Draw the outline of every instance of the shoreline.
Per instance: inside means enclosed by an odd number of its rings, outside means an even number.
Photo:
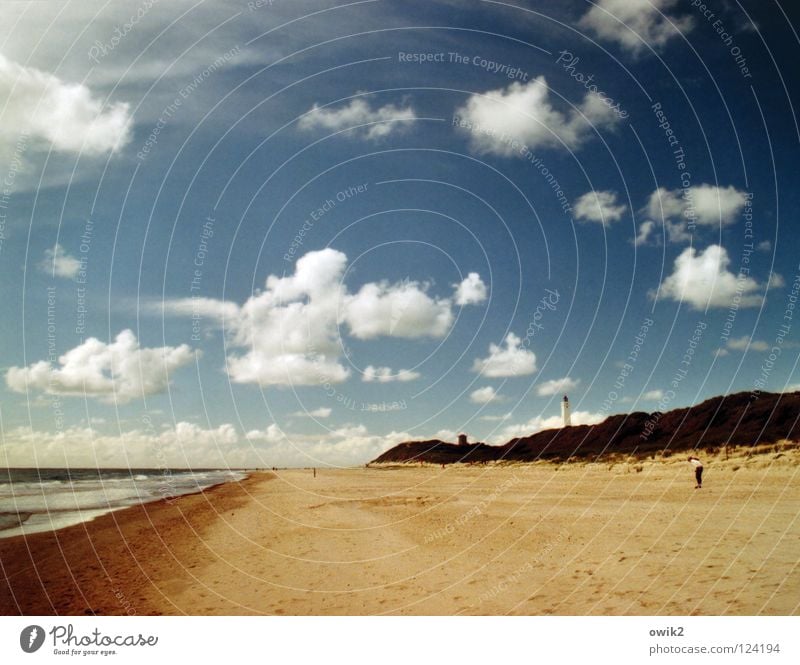
[[[596,463],[420,466],[329,469],[256,472],[243,481],[225,483],[198,493],[132,507],[59,531],[0,540],[0,562],[4,579],[0,587],[0,611],[5,614],[371,615],[375,614],[740,615],[800,613],[800,570],[797,565],[800,450],[766,453],[707,458],[703,490],[695,491],[692,469],[683,457]]]
[[[93,521],[105,515],[132,507],[165,499],[174,500],[179,497],[197,493],[231,481],[242,480],[250,474],[244,470],[203,469],[199,470],[169,470],[168,475],[160,470],[157,476],[152,473],[153,469],[79,468],[53,468],[7,467],[0,470],[0,478],[5,477],[6,482],[1,483],[0,505],[7,506],[9,500],[14,504],[0,514],[0,541],[21,535],[28,536],[55,531]],[[63,506],[54,496],[66,494],[74,498],[75,506]],[[191,484],[178,486],[185,476],[191,477]],[[116,498],[110,499],[106,491],[116,492]],[[86,499],[102,492],[102,498]],[[217,477],[202,479],[202,475],[212,474]],[[28,506],[17,510],[18,502]],[[38,489],[34,492],[29,491],[31,484]],[[35,505],[40,499],[45,499],[41,505]],[[56,504],[51,509],[50,500]],[[119,485],[120,480],[128,485]],[[33,496],[34,504],[29,501]],[[154,487],[154,478],[158,479]],[[230,474],[224,479],[223,474]]]
[[[153,555],[159,562],[169,555],[164,533],[171,534],[170,545],[178,545],[182,539],[195,535],[217,518],[219,509],[240,505],[250,485],[272,477],[268,472],[252,472],[243,480],[219,483],[199,491],[160,499],[111,511],[91,520],[59,529],[0,539],[0,615],[164,614],[160,604],[151,601],[147,559]],[[138,609],[130,611],[135,598]]]

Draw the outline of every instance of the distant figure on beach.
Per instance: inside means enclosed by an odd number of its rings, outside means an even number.
[[[703,467],[702,463],[699,458],[693,456],[689,456],[688,461],[694,466],[695,472],[696,484],[695,489],[698,489],[702,487],[702,479]]]
[[[313,476],[315,479],[316,475],[316,468],[313,468]]]

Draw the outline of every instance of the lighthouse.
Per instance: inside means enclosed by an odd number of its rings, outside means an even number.
[[[562,401],[561,406],[562,419],[563,423],[563,427],[571,426],[570,407],[568,398],[566,394],[565,394]]]

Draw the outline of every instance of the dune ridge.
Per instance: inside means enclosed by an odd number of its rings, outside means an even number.
[[[542,431],[525,437],[515,438],[502,445],[475,443],[461,446],[436,439],[400,443],[373,460],[370,464],[425,463],[440,464],[502,462],[565,461],[571,459],[599,459],[622,455],[645,457],[695,450],[712,453],[723,446],[747,447],[799,440],[800,393],[754,393],[743,392],[709,399],[697,405],[661,413],[636,412],[611,416],[597,425],[581,425]]]

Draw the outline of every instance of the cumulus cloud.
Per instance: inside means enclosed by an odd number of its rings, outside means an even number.
[[[502,422],[508,420],[513,416],[512,412],[508,412],[501,415],[484,415],[479,417],[480,420],[488,422]]]
[[[722,187],[706,184],[702,184],[689,189],[692,199],[692,203],[698,224],[708,226],[728,226],[734,223],[744,207],[748,196],[747,192],[739,190],[732,186]]]
[[[564,378],[549,380],[542,383],[537,386],[536,391],[537,395],[542,396],[549,396],[573,390],[580,384],[580,380],[575,380],[565,376]]]
[[[409,338],[428,337],[442,337],[447,333],[454,319],[451,300],[444,298],[433,298],[427,294],[429,285],[408,280],[394,284],[386,282],[364,284],[357,293],[346,298],[343,309],[343,317],[354,336],[360,339],[369,339],[381,336],[389,336]]]
[[[764,352],[769,350],[770,346],[767,342],[760,340],[754,340],[746,335],[738,338],[729,338],[726,345],[728,349],[743,351],[750,350],[758,352]]]
[[[23,427],[7,430],[0,442],[0,459],[10,466],[62,466],[66,464],[72,467],[151,467],[156,458],[166,467],[184,467],[188,458],[195,467],[220,468],[237,468],[263,466],[302,466],[327,464],[345,466],[359,465],[374,458],[392,446],[412,438],[407,432],[392,431],[384,435],[372,434],[363,426],[347,426],[318,433],[288,433],[274,424],[241,435],[230,422],[208,429],[189,422],[180,422],[163,430],[137,429],[110,435],[89,427],[73,427],[54,433]]]
[[[542,416],[536,416],[524,423],[508,425],[499,432],[497,436],[492,438],[494,443],[504,443],[515,437],[524,437],[545,430],[563,428],[562,418],[560,414],[546,417]],[[584,411],[573,411],[570,416],[572,425],[590,425],[600,423],[607,417],[603,414]]]
[[[373,459],[394,445],[413,438],[409,433],[392,431],[384,435],[371,434],[364,425],[348,425],[318,434],[311,434],[287,432],[276,425],[272,424],[263,430],[254,430],[247,433],[246,439],[258,446],[256,450],[261,458],[282,466],[306,466],[314,464],[327,464],[345,466],[360,465]]]
[[[661,187],[652,192],[641,214],[650,218],[641,224],[636,244],[645,244],[656,226],[656,222],[662,223],[666,229],[668,241],[676,243],[691,241],[690,225],[709,227],[729,226],[735,223],[747,201],[747,193],[732,186],[722,187],[706,184],[701,184],[689,188],[685,191],[679,189],[671,190]]]
[[[55,151],[98,155],[116,151],[130,141],[132,121],[128,103],[105,104],[84,85],[68,83],[49,73],[13,62],[0,53],[0,97],[4,100],[4,107],[0,113],[0,148],[10,152],[20,135],[26,135],[46,148],[52,147]]]
[[[245,436],[247,440],[254,441],[262,441],[275,442],[280,441],[286,438],[286,436],[281,428],[276,423],[272,423],[265,428],[260,430],[256,429],[248,431]]]
[[[634,246],[641,246],[647,244],[655,231],[656,227],[655,223],[651,220],[646,220],[640,224],[638,233],[634,241]]]
[[[682,33],[688,33],[696,25],[692,16],[669,16],[663,13],[677,5],[677,0],[598,0],[579,21],[579,27],[591,31],[600,38],[617,44],[629,51],[637,53],[649,46],[655,49],[661,48],[670,40]]]
[[[146,302],[142,305],[142,309],[151,313],[175,316],[197,316],[210,319],[216,322],[232,319],[240,314],[240,309],[238,305],[230,301],[221,301],[213,298],[199,297],[176,299],[168,299],[156,302]]]
[[[473,403],[480,404],[489,404],[495,402],[503,401],[503,399],[496,391],[494,387],[489,386],[488,386],[474,390],[470,395],[470,399]]]
[[[641,398],[642,399],[648,401],[658,401],[664,398],[664,394],[663,390],[659,389],[654,389],[644,393]]]
[[[458,435],[456,431],[448,429],[442,429],[435,433],[433,438],[443,441],[455,441]]]
[[[343,282],[347,261],[346,254],[331,248],[307,253],[297,260],[294,274],[282,277],[271,275],[266,279],[265,289],[251,296],[243,305],[211,299],[192,298],[172,300],[148,305],[149,311],[187,317],[199,312],[217,325],[225,319],[230,353],[227,359],[227,370],[233,382],[266,385],[315,385],[344,382],[352,372],[341,363],[342,348],[340,335],[348,333],[359,339],[373,339],[380,336],[411,339],[424,337],[439,338],[447,334],[455,318],[452,297],[436,297],[429,294],[430,284],[407,280],[393,284],[384,281],[364,284],[356,293],[350,293]],[[419,377],[418,373],[407,370],[393,371],[387,368],[372,368],[368,378],[379,382],[412,380]]]
[[[43,466],[98,467],[151,468],[155,459],[166,467],[178,468],[185,467],[188,459],[197,467],[218,468],[252,466],[259,465],[257,457],[248,453],[249,445],[242,446],[234,428],[230,423],[214,428],[203,428],[190,422],[179,422],[175,425],[157,432],[152,429],[132,430],[111,435],[99,431],[94,427],[72,427],[56,432],[40,431],[25,427],[13,428],[0,443],[0,459],[7,459],[9,464],[15,466]]]
[[[329,407],[321,407],[315,410],[305,411],[299,411],[295,412],[291,415],[298,417],[309,417],[317,419],[324,419],[329,417],[332,413],[332,409]]]
[[[595,191],[585,193],[576,200],[573,207],[575,218],[600,223],[606,226],[622,218],[627,209],[625,204],[618,203],[616,193],[612,191]]]
[[[369,365],[363,370],[362,380],[365,382],[377,382],[381,383],[398,382],[407,382],[415,380],[421,376],[420,373],[410,370],[403,369],[395,371],[388,367],[376,367]]]
[[[770,288],[783,288],[786,284],[785,280],[782,275],[776,272],[771,272],[768,280]]]
[[[110,403],[122,403],[165,391],[169,385],[171,373],[189,363],[195,356],[190,346],[184,344],[177,347],[142,348],[132,330],[122,330],[112,343],[105,343],[95,338],[90,338],[58,358],[58,367],[47,361],[40,361],[23,368],[11,367],[6,374],[7,385],[15,392],[25,393],[32,388],[49,394],[91,396]]]
[[[352,99],[349,104],[335,108],[321,108],[316,104],[299,120],[299,128],[306,130],[321,128],[334,132],[353,128],[353,134],[370,140],[374,140],[382,138],[393,132],[410,126],[417,117],[412,106],[397,106],[393,104],[388,104],[378,108],[373,108],[363,99]]]
[[[522,347],[522,340],[513,333],[508,333],[505,339],[505,347],[491,343],[489,347],[489,355],[482,359],[476,359],[471,370],[491,378],[520,376],[534,374],[537,370],[535,354],[528,349]]]
[[[685,301],[694,309],[703,310],[707,307],[728,307],[737,301],[739,307],[757,307],[764,301],[759,292],[762,286],[752,278],[741,274],[737,275],[729,270],[730,259],[726,250],[718,245],[710,245],[706,250],[699,252],[693,247],[686,248],[675,260],[673,273],[664,279],[658,290],[659,295],[678,301]]]
[[[509,86],[470,96],[465,105],[456,111],[457,124],[460,129],[469,133],[472,147],[476,152],[523,157],[527,154],[525,148],[531,150],[541,147],[565,147],[576,150],[591,137],[593,128],[611,127],[621,120],[595,93],[588,93],[579,107],[563,112],[553,107],[549,98],[549,90],[544,76],[540,76],[527,83],[513,82]]]
[[[57,244],[53,248],[45,250],[44,254],[44,258],[39,264],[39,269],[48,274],[67,279],[74,279],[78,274],[81,268],[81,261],[77,258],[68,254],[61,245]]]
[[[671,219],[680,218],[689,209],[688,202],[683,199],[681,190],[668,190],[664,187],[660,187],[651,193],[643,212],[649,216],[656,219]]]
[[[227,360],[227,371],[235,383],[256,383],[262,385],[311,385],[342,382],[349,377],[350,371],[340,364],[337,325],[339,305],[344,296],[344,287],[341,281],[347,260],[343,253],[329,248],[309,253],[297,260],[295,274],[284,277],[269,275],[265,290],[249,298],[229,323],[230,343],[235,347],[248,350],[242,354],[232,353]]]
[[[486,300],[487,296],[487,288],[478,273],[471,271],[468,275],[460,284],[454,285],[455,289],[454,299],[457,305],[461,306],[473,304],[478,304]]]

